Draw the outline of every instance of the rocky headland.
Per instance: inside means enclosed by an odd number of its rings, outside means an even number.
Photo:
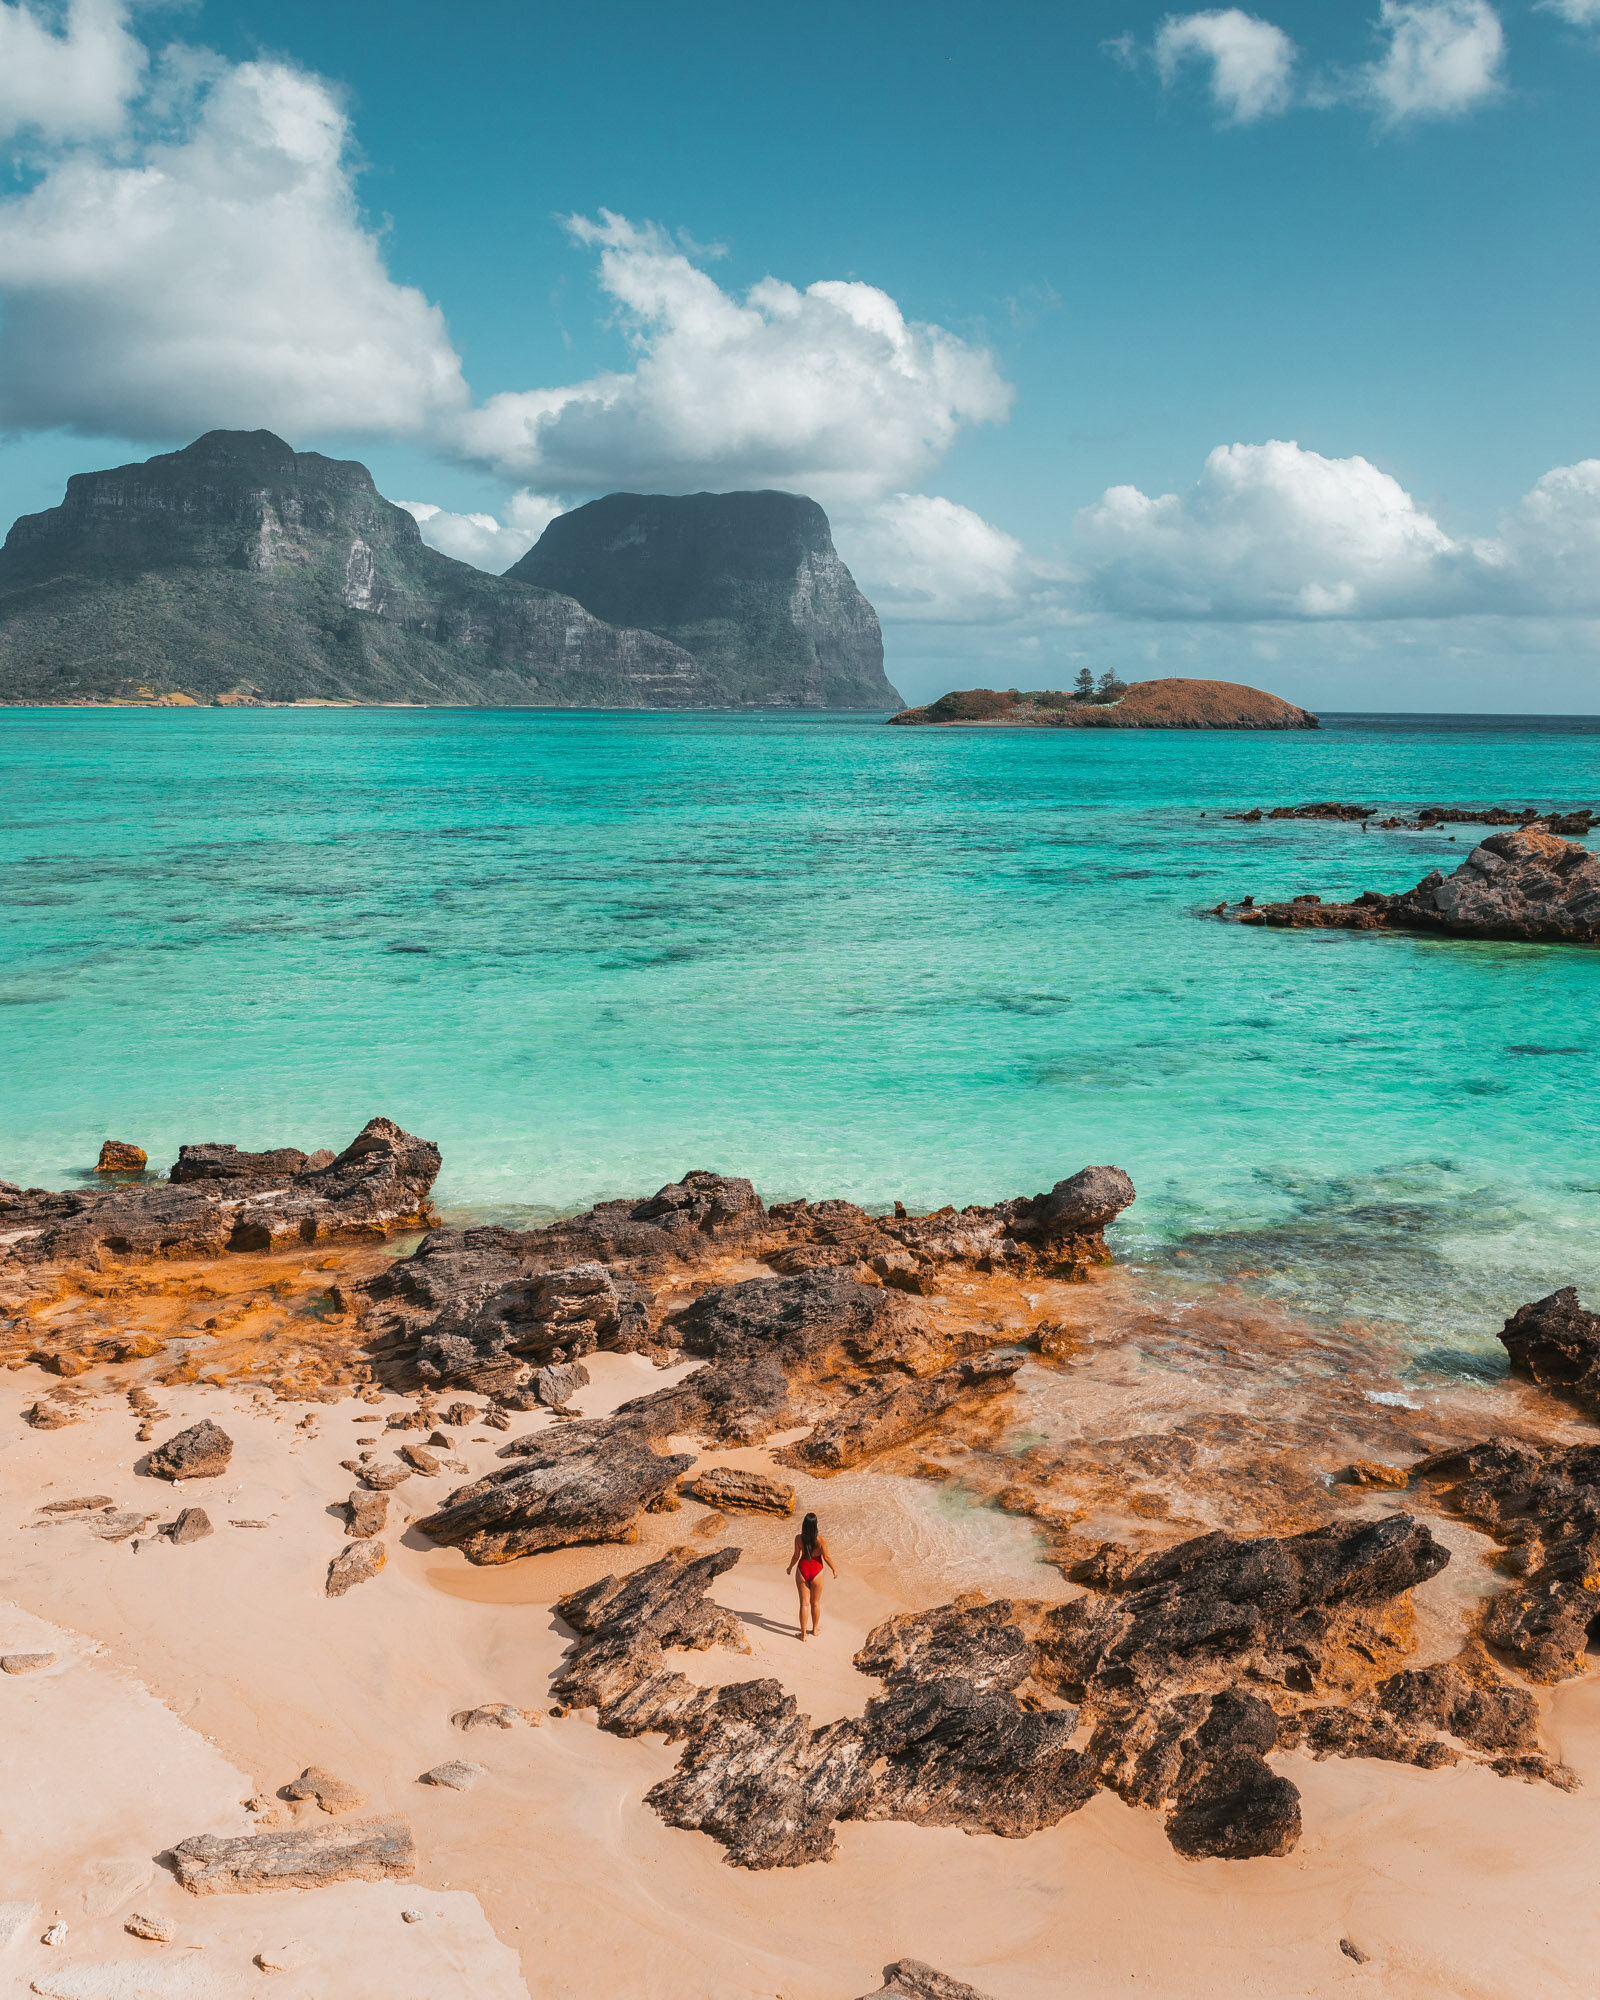
[[[1018,692],[982,688],[949,692],[928,706],[906,709],[887,719],[901,726],[1071,728],[1111,728],[1298,730],[1319,728],[1318,717],[1277,697],[1242,684],[1183,678],[1164,678],[1130,684],[1114,701],[1054,691]]]
[[[655,622],[598,614],[576,595],[520,573],[497,578],[427,547],[411,514],[381,497],[365,465],[297,451],[270,432],[213,431],[182,450],[131,465],[72,476],[60,506],[16,520],[0,553],[0,703],[250,704],[307,702],[611,708],[890,707],[897,699],[884,677],[877,619],[833,553],[823,510],[796,496],[703,496],[707,501],[781,500],[804,513],[803,528],[761,510],[742,518],[741,570],[715,518],[695,515],[656,558],[655,583],[666,595],[720,594],[716,619],[688,619],[682,644]]]
[[[638,1990],[830,1996],[868,1990],[889,1953],[913,1942],[983,1985],[892,1958],[884,1992],[1023,1994],[989,1928],[1029,1936],[1006,1850],[1027,1842],[1026,1879],[1099,1880],[1107,1911],[1169,1895],[1160,1855],[1237,1870],[1242,1890],[1313,1836],[1317,1865],[1271,1889],[1297,1910],[1331,1866],[1334,1898],[1309,1927],[1301,1990],[1332,1993],[1338,1968],[1376,1951],[1404,1991],[1408,1966],[1504,1952],[1513,1884],[1457,1859],[1427,1877],[1455,1914],[1443,1943],[1351,1905],[1354,1884],[1432,1853],[1469,1798],[1523,1841],[1581,1851],[1600,1754],[1554,1703],[1584,1684],[1600,1538],[1600,1321],[1569,1288],[1524,1306],[1504,1327],[1509,1379],[1419,1401],[1398,1389],[1399,1352],[1374,1328],[1315,1328],[1249,1298],[1120,1268],[1105,1235],[1135,1196],[1118,1168],[1085,1167],[1042,1193],[917,1216],[826,1200],[765,1204],[750,1182],[707,1171],[536,1229],[433,1227],[437,1148],[377,1118],[341,1156],[185,1146],[167,1177],[7,1196],[0,1287],[18,1521],[2,1528],[13,1605],[0,1635],[10,1706],[18,1757],[63,1757],[61,1714],[122,1716],[119,1770],[98,1815],[143,1862],[79,1909],[47,1867],[13,1872],[39,1913],[22,1963],[37,1980],[87,1938],[107,1966],[204,1942],[212,1964],[321,1971],[354,2000],[396,1989],[510,1997],[517,1953],[527,1979],[626,1982],[618,1939],[666,1959]],[[821,1959],[741,1985],[728,1960],[772,1937],[771,1907],[733,1882],[833,1857]],[[199,1684],[204,1724],[242,1768],[200,1783],[152,1716],[136,1723],[86,1642],[110,1606],[120,1654],[161,1690]],[[1033,1535],[1026,1572],[992,1552],[979,1590],[892,1536],[928,1494]],[[798,1645],[783,1560],[803,1509],[821,1510],[841,1571],[819,1641]],[[1353,1798],[1428,1817],[1395,1838],[1372,1822],[1346,1854]],[[36,1785],[37,1852],[88,1870]],[[883,1928],[894,1855],[913,1931]],[[432,1941],[477,1983],[411,1970]],[[979,1868],[949,1923],[935,1887]]]
[[[1393,894],[1369,890],[1352,901],[1324,903],[1316,894],[1301,894],[1287,901],[1237,907],[1231,914],[1240,923],[1267,927],[1430,932],[1489,939],[1578,944],[1600,944],[1600,858],[1579,844],[1532,825],[1489,835],[1448,878],[1436,868],[1409,890]]]
[[[835,550],[827,516],[816,502],[796,493],[761,491],[674,496],[616,493],[559,515],[507,576],[564,594],[610,625],[648,630],[688,651],[707,674],[740,691],[745,704],[775,707],[898,708],[901,698],[885,677],[878,617]]]

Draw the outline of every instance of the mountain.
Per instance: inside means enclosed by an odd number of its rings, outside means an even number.
[[[613,494],[555,518],[534,547],[507,574],[513,579],[563,592],[606,621],[655,633],[690,652],[705,671],[750,689],[749,700],[763,706],[894,709],[902,700],[884,675],[882,637],[876,614],[834,549],[828,518],[818,503],[798,494],[762,491],[678,496]]]
[[[794,666],[749,674],[704,661],[657,632],[619,627],[532,580],[493,577],[425,546],[413,516],[380,497],[364,465],[296,451],[270,432],[218,432],[147,462],[71,477],[61,506],[17,520],[0,551],[0,700],[13,703],[117,700],[272,701],[317,700],[465,705],[665,708],[818,705],[807,675]]]

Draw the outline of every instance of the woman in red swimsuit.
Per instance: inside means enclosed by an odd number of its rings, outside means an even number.
[[[820,1625],[821,1574],[824,1563],[836,1579],[838,1574],[819,1532],[816,1513],[807,1513],[795,1541],[787,1571],[796,1572],[801,1640],[807,1637],[806,1614],[809,1603],[812,1635],[816,1635]]]

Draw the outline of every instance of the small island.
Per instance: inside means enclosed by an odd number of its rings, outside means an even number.
[[[1319,728],[1318,717],[1273,695],[1245,685],[1215,680],[1160,678],[1128,685],[1105,673],[1097,683],[1085,668],[1072,691],[999,691],[981,688],[949,692],[928,706],[907,709],[887,718],[894,725],[965,727],[1235,729],[1301,730]]]

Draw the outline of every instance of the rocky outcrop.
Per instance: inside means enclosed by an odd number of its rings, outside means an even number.
[[[145,1151],[133,1144],[109,1139],[103,1142],[96,1166],[97,1173],[143,1173],[148,1163]]]
[[[1457,1510],[1505,1544],[1505,1565],[1518,1580],[1490,1601],[1482,1625],[1483,1637],[1536,1683],[1551,1684],[1587,1671],[1586,1646],[1600,1631],[1600,1603],[1589,1581],[1600,1573],[1600,1446],[1545,1447],[1502,1436],[1463,1450],[1444,1453],[1413,1468],[1415,1475],[1446,1489]]]
[[[496,1454],[512,1463],[452,1493],[442,1507],[414,1524],[434,1542],[461,1548],[471,1561],[482,1564],[504,1562],[532,1552],[565,1545],[635,1539],[637,1514],[693,1465],[691,1456],[667,1456],[654,1452],[640,1426],[579,1420],[515,1441]]]
[[[1325,903],[1312,894],[1235,911],[1235,920],[1245,924],[1278,927],[1427,931],[1492,939],[1600,944],[1600,858],[1576,843],[1545,832],[1523,829],[1492,834],[1448,878],[1436,869],[1408,891],[1393,895],[1369,890],[1350,903]]]
[[[493,577],[427,547],[411,514],[380,497],[365,466],[294,450],[269,432],[211,432],[183,450],[70,480],[61,506],[16,521],[0,554],[0,701],[179,700],[226,703],[301,700],[639,708],[723,706],[729,699],[728,683],[667,638],[602,622],[574,600],[521,579]]]
[[[1027,1356],[1015,1349],[994,1351],[930,1377],[861,1390],[835,1415],[822,1419],[807,1436],[790,1449],[791,1460],[815,1472],[835,1472],[847,1469],[926,1431],[954,1410],[971,1411],[1013,1387],[1015,1375]]]
[[[67,1192],[0,1188],[0,1264],[64,1262],[101,1269],[107,1262],[171,1256],[195,1257],[278,1248],[354,1236],[382,1236],[392,1229],[425,1226],[434,1220],[429,1195],[441,1161],[436,1145],[406,1133],[386,1118],[374,1118],[340,1155],[250,1154],[219,1146],[184,1147],[168,1182]]]
[[[954,691],[925,707],[905,710],[890,717],[891,723],[908,726],[1298,730],[1319,728],[1317,717],[1266,692],[1242,684],[1181,678],[1166,678],[1131,684],[1114,700],[1053,691],[1018,692],[981,689]]]
[[[230,1463],[233,1447],[231,1438],[212,1420],[205,1419],[172,1437],[149,1455],[148,1470],[156,1476],[173,1481],[221,1476]]]
[[[179,1883],[193,1894],[246,1893],[315,1888],[347,1880],[409,1879],[415,1868],[415,1849],[410,1824],[396,1816],[327,1826],[271,1830],[238,1837],[195,1836],[178,1843],[172,1851],[173,1868]]]
[[[1364,824],[1375,821],[1382,829],[1428,830],[1449,823],[1527,828],[1557,835],[1583,837],[1600,819],[1600,815],[1587,808],[1561,809],[1455,806],[1423,806],[1411,818],[1397,811],[1384,815],[1382,808],[1350,802],[1320,801],[1290,807],[1256,808],[1223,814],[1222,818],[1250,823],[1301,819],[1330,820]]]
[[[1574,1287],[1566,1287],[1536,1302],[1524,1305],[1506,1322],[1499,1336],[1510,1359],[1512,1373],[1565,1393],[1592,1414],[1600,1417],[1600,1313],[1583,1310]]]
[[[556,517],[530,551],[507,573],[510,579],[564,593],[610,624],[645,629],[689,652],[728,706],[893,709],[901,699],[885,677],[879,620],[834,549],[827,516],[817,503],[801,495],[769,491],[672,496],[612,494]]]
[[[862,1295],[888,1287],[913,1294],[936,1292],[942,1273],[963,1269],[1074,1277],[1107,1258],[1104,1230],[1135,1198],[1133,1183],[1118,1167],[1084,1168],[1039,1195],[921,1216],[875,1216],[851,1203],[795,1201],[766,1209],[749,1181],[697,1169],[643,1201],[615,1201],[536,1231],[492,1227],[433,1231],[413,1255],[338,1298],[361,1313],[386,1380],[459,1383],[499,1396],[534,1385],[534,1370],[574,1361],[596,1348],[664,1354],[669,1343],[730,1363],[733,1351],[700,1335],[701,1314],[692,1311],[667,1325],[653,1309],[652,1281],[737,1253],[767,1262],[787,1278],[814,1276],[824,1283],[807,1298],[807,1353],[844,1337],[823,1327],[819,1302],[833,1296],[865,1324],[891,1309]],[[740,1350],[745,1361],[760,1355],[768,1365],[768,1390],[797,1357],[770,1328]],[[751,1408],[764,1400],[751,1388]]]

